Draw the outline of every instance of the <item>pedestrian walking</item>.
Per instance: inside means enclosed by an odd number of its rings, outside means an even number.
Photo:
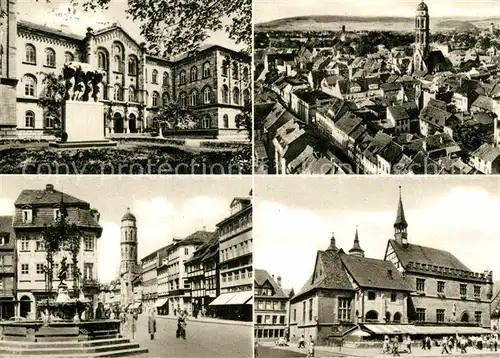
[[[254,347],[254,358],[260,357],[259,356],[258,349],[259,345],[257,340],[255,340]]]
[[[309,350],[308,353],[307,357],[314,357],[315,352],[314,347],[314,342],[310,342]]]
[[[388,338],[387,334],[384,338],[384,340],[382,350],[382,354],[390,353],[391,352],[389,336]]]
[[[441,343],[442,351],[441,349],[441,354],[447,353],[445,354],[450,354],[450,352],[448,350],[448,341],[446,337],[443,337]]]
[[[176,334],[176,338],[180,338],[181,336],[185,341],[186,337],[187,315],[187,311],[180,311],[179,314],[178,318],[178,322]]]
[[[299,337],[298,348],[305,348],[305,340],[304,335],[301,335],[300,339]]]
[[[431,340],[429,336],[427,336],[426,339],[426,348],[429,350],[431,350]]]
[[[466,354],[467,352],[466,348],[467,346],[467,341],[465,337],[463,335],[460,340],[461,355],[462,354]]]
[[[407,353],[411,354],[412,353],[411,348],[412,341],[411,340],[410,335],[408,335],[406,339],[406,341]]]
[[[399,342],[397,337],[395,336],[393,340],[392,347],[392,352],[393,356],[400,356],[399,351]]]
[[[156,321],[154,309],[150,309],[150,314],[148,318],[148,331],[150,335],[151,340],[154,340],[154,338],[156,331]]]

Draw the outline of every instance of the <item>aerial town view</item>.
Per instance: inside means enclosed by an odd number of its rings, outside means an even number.
[[[459,175],[442,182],[430,176],[424,180],[359,176],[351,180],[308,178],[276,180],[260,176],[256,182],[255,191],[259,193],[255,203],[255,265],[254,334],[259,357],[385,357],[393,356],[438,357],[442,355],[480,357],[499,357],[500,284],[497,275],[500,268],[498,257],[498,227],[491,226],[500,205],[500,193],[497,179],[471,180]],[[471,205],[482,210],[480,214],[471,213]]]
[[[250,42],[251,14],[246,10],[252,3],[248,0],[241,0],[238,8],[214,6],[202,13],[176,4],[155,9],[139,1],[91,0],[82,1],[42,0],[37,1],[0,0],[0,173],[13,174],[238,174],[251,172],[251,56],[246,43]],[[238,25],[224,19],[230,15]],[[177,23],[179,19],[187,19],[183,24]],[[220,24],[223,20],[227,26],[223,29]],[[244,26],[236,32],[234,26]]]
[[[255,6],[254,67],[254,94],[255,124],[254,172],[265,174],[500,174],[500,134],[498,124],[500,113],[500,20],[497,1],[422,1],[364,0],[323,2],[279,1],[257,0]]]
[[[0,354],[1,358],[18,357],[210,357],[245,358],[252,355],[252,211],[251,178],[174,178],[158,180],[151,176],[147,179],[86,176],[74,181],[71,176],[59,177],[5,176],[0,179]]]

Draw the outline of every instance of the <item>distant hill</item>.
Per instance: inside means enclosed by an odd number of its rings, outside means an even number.
[[[302,16],[279,19],[262,23],[257,23],[255,26],[256,31],[336,31],[340,30],[344,24],[347,31],[414,31],[414,18],[400,17],[369,17],[353,16],[331,15],[313,15],[311,16]],[[496,23],[500,28],[500,18],[491,18],[487,19],[470,17],[471,18],[435,18],[431,17],[431,31],[468,30],[472,30],[478,27],[485,27],[491,22]]]
[[[439,22],[436,26],[436,29],[441,30],[450,30],[469,31],[476,30],[479,28],[478,27],[469,22],[465,21],[457,20],[446,20],[448,21],[443,21]]]

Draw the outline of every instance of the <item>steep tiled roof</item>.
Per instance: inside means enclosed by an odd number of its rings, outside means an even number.
[[[288,297],[283,290],[278,284],[269,274],[267,271],[260,269],[255,269],[254,272],[254,276],[255,286],[262,287],[267,281],[271,285],[275,294],[270,297],[277,297],[284,298]]]
[[[482,145],[475,151],[471,154],[472,156],[477,157],[487,162],[492,162],[496,160],[500,155],[500,148],[491,146],[489,143],[485,143]]]
[[[469,268],[460,261],[451,253],[443,250],[412,244],[408,244],[408,246],[404,247],[394,240],[389,240],[398,258],[405,268],[409,262],[419,263],[428,265],[439,266],[455,269],[470,271]]]
[[[61,192],[56,190],[35,190],[27,189],[22,191],[15,202],[15,206],[18,207],[25,205],[45,206],[48,205],[58,204],[62,201],[66,204],[77,204],[85,206],[90,205],[84,201],[70,195]]]
[[[340,257],[348,272],[358,284],[359,286],[363,287],[398,290],[411,291],[412,289],[410,288],[394,265],[389,261],[354,256],[343,254]]]
[[[214,234],[214,232],[210,232],[202,230],[198,230],[185,238],[181,241],[179,242],[185,245],[203,243],[211,239]]]
[[[318,251],[317,257],[323,264],[324,268],[324,272],[323,276],[315,280],[314,280],[312,275],[305,284],[294,298],[300,296],[318,289],[329,289],[350,290],[354,290],[344,269],[338,252],[329,250],[327,251]]]
[[[0,216],[0,233],[9,233],[12,231],[12,227],[13,217],[11,216]]]
[[[44,33],[54,35],[71,40],[82,41],[84,38],[84,36],[77,35],[72,33],[63,31],[60,29],[58,29],[44,25],[38,24],[24,20],[20,20],[17,25],[19,29],[32,30],[38,33]]]

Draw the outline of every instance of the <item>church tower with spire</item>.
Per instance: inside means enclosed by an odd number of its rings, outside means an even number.
[[[415,22],[415,46],[414,50],[413,59],[409,70],[410,74],[416,71],[428,71],[425,61],[429,54],[430,29],[429,12],[428,6],[423,0],[418,6],[416,11]]]
[[[361,257],[362,259],[365,255],[364,254],[364,250],[362,250],[360,246],[358,232],[358,228],[356,227],[355,237],[354,240],[353,247],[349,250],[349,254],[353,256]]]
[[[399,188],[399,199],[396,218],[394,225],[395,235],[395,241],[404,247],[408,246],[407,229],[408,225],[405,218],[404,210],[402,200],[401,189],[401,185]]]
[[[125,306],[133,302],[133,281],[140,272],[138,262],[138,255],[137,250],[138,246],[137,237],[137,232],[136,217],[131,213],[129,207],[121,220],[121,237],[120,244],[121,250],[120,273],[121,299],[121,304]]]

